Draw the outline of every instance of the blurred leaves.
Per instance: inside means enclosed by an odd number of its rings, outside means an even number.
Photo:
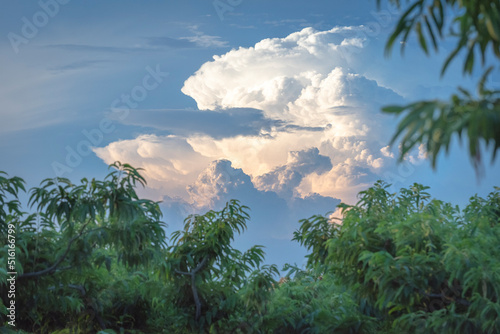
[[[461,88],[459,95],[453,95],[450,103],[436,100],[430,101],[420,101],[404,106],[390,106],[383,108],[384,112],[403,116],[391,141],[392,146],[400,137],[400,162],[413,149],[421,144],[425,145],[427,153],[433,167],[436,167],[438,154],[442,151],[448,152],[455,134],[460,139],[465,136],[468,141],[468,152],[473,161],[474,167],[478,170],[481,164],[482,154],[480,146],[484,143],[488,147],[492,147],[492,162],[496,157],[497,151],[500,147],[500,90],[494,91],[488,91],[484,89],[484,80],[480,86],[479,98],[475,98],[467,91]]]
[[[496,153],[500,145],[500,89],[486,89],[486,82],[491,72],[500,70],[500,0],[461,1],[457,0],[408,0],[405,6],[398,0],[388,0],[404,10],[386,45],[386,54],[389,54],[396,43],[401,42],[401,53],[405,50],[411,32],[415,32],[420,47],[426,54],[430,54],[430,45],[437,52],[444,37],[456,40],[456,44],[443,63],[441,75],[444,75],[452,61],[460,55],[464,55],[462,70],[464,75],[472,75],[478,58],[483,74],[478,83],[478,95],[474,96],[466,90],[459,88],[459,92],[451,97],[450,101],[429,100],[416,102],[405,106],[390,106],[383,108],[384,112],[404,115],[391,142],[393,145],[401,134],[401,144],[400,161],[414,147],[422,144],[426,147],[432,166],[436,167],[437,157],[443,147],[447,153],[454,135],[467,137],[469,141],[468,151],[476,171],[480,170],[483,157],[480,148],[483,143],[488,147],[492,145],[492,162],[496,157]],[[379,7],[382,0],[377,0]],[[494,57],[490,61],[487,57]]]

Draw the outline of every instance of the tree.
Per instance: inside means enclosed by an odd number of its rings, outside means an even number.
[[[145,182],[138,170],[126,164],[114,163],[112,172],[102,181],[83,179],[78,186],[62,178],[44,180],[39,187],[29,190],[33,214],[24,213],[18,196],[25,188],[23,180],[0,173],[0,237],[9,240],[8,234],[15,234],[15,242],[7,241],[0,254],[0,261],[5,264],[12,255],[11,244],[15,246],[16,294],[16,331],[4,319],[0,333],[97,333],[102,334],[131,333],[387,333],[413,332],[440,333],[500,333],[500,248],[491,246],[500,244],[500,187],[485,198],[474,196],[464,210],[441,201],[431,199],[426,187],[416,184],[395,194],[388,193],[388,185],[380,181],[359,195],[360,199],[356,205],[341,204],[343,224],[335,224],[329,215],[303,219],[293,238],[309,250],[308,261],[305,270],[287,264],[288,274],[277,281],[279,273],[275,265],[264,265],[264,251],[260,245],[243,252],[232,246],[236,235],[243,232],[249,219],[248,208],[233,199],[220,210],[186,217],[184,229],[172,233],[169,246],[165,240],[158,203],[138,198],[134,187]],[[9,274],[5,267],[0,267],[0,315],[7,316],[11,297],[7,296]]]
[[[209,332],[258,332],[269,301],[273,294],[275,279],[279,274],[275,265],[262,265],[264,254],[262,246],[255,246],[243,253],[231,245],[237,234],[243,232],[249,219],[248,208],[232,200],[220,211],[210,211],[202,215],[191,215],[185,219],[185,229],[173,233],[168,246],[158,202],[138,198],[135,187],[147,184],[139,169],[118,162],[110,166],[113,170],[103,181],[82,179],[80,185],[63,178],[45,179],[40,186],[30,189],[29,203],[33,212],[29,214],[23,211],[18,196],[25,188],[24,181],[17,177],[10,178],[0,171],[0,238],[10,240],[8,234],[15,234],[14,252],[8,252],[10,243],[6,242],[0,254],[0,261],[6,264],[9,256],[15,256],[16,286],[16,329],[39,333],[68,332],[88,333],[147,332],[164,333]],[[3,265],[0,269],[0,314],[6,317],[11,299],[8,295],[9,285],[7,279],[11,276]],[[0,332],[10,333],[13,327],[4,319]]]
[[[372,187],[360,193],[360,201],[354,206],[342,204],[343,224],[329,224],[330,231],[322,234],[330,237],[326,240],[315,238],[317,223],[329,221],[327,217],[314,217],[304,221],[296,236],[310,245],[315,244],[309,259],[323,264],[326,272],[333,276],[335,284],[351,292],[353,300],[366,317],[365,321],[377,319],[379,332],[472,333],[496,333],[500,331],[500,261],[500,250],[497,246],[500,242],[500,188],[496,188],[487,198],[472,197],[468,206],[462,211],[456,206],[437,200],[431,199],[424,186],[416,184],[395,194],[387,192],[389,185],[379,181]]]
[[[231,244],[237,234],[246,230],[246,223],[249,218],[248,208],[233,199],[220,211],[210,211],[202,215],[192,215],[186,218],[184,230],[172,232],[172,245],[168,247],[162,273],[175,287],[176,291],[172,294],[173,302],[186,316],[188,328],[182,328],[182,323],[170,324],[179,331],[206,329],[226,331],[233,327],[246,326],[253,327],[249,321],[253,312],[260,313],[273,287],[274,276],[278,274],[276,265],[260,267],[265,255],[262,246],[255,246],[244,252],[235,249]],[[249,319],[237,314],[245,309]]]
[[[420,101],[403,106],[386,106],[383,111],[403,116],[392,139],[391,145],[400,138],[401,149],[400,160],[413,148],[424,143],[432,164],[435,169],[438,154],[444,149],[447,153],[454,135],[468,137],[468,153],[477,172],[481,169],[483,156],[480,149],[483,144],[488,148],[492,146],[492,163],[495,159],[497,151],[500,147],[500,88],[487,89],[486,84],[492,72],[500,70],[500,0],[477,0],[473,1],[451,0],[407,0],[408,4],[395,27],[386,44],[386,54],[390,52],[396,42],[401,41],[401,51],[403,52],[410,33],[414,32],[423,51],[428,55],[431,48],[438,51],[440,40],[446,38],[456,39],[456,45],[443,64],[441,75],[445,73],[450,63],[464,52],[463,75],[471,75],[479,57],[483,74],[477,85],[477,97],[459,86],[458,93],[453,95],[449,101],[432,100]],[[400,0],[389,0],[399,8],[403,7]],[[376,0],[380,7],[381,0]]]
[[[157,203],[149,200],[139,199],[135,191],[137,184],[146,185],[138,170],[127,164],[116,163],[110,166],[115,169],[103,181],[82,179],[79,186],[64,178],[45,179],[39,187],[31,189],[29,202],[35,213],[29,214],[22,212],[20,203],[17,198],[19,190],[24,190],[24,180],[17,178],[0,178],[0,230],[2,239],[7,241],[7,233],[15,233],[15,268],[17,272],[16,317],[19,328],[44,332],[48,328],[64,327],[69,323],[89,323],[87,329],[105,329],[107,325],[103,310],[105,303],[99,296],[107,274],[102,272],[103,266],[110,272],[112,263],[128,268],[137,268],[155,260],[165,245],[164,223],[160,221],[161,212]],[[7,273],[3,266],[0,270],[2,290],[2,314],[6,312],[5,306],[9,302],[5,293]],[[7,264],[7,243],[0,260]]]

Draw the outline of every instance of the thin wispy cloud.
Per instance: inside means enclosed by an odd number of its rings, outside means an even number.
[[[206,34],[200,30],[198,25],[189,25],[186,29],[191,33],[187,36],[173,37],[167,36],[151,37],[147,38],[148,44],[155,47],[180,48],[221,48],[228,47],[229,43],[225,41],[219,36],[215,36]]]
[[[120,53],[124,54],[129,53],[154,52],[159,50],[158,48],[154,48],[150,46],[136,46],[132,47],[114,46],[103,46],[83,44],[50,44],[45,47],[49,48],[59,49],[67,51],[72,51],[84,53],[90,52],[103,53]]]
[[[62,72],[78,70],[90,68],[94,67],[98,67],[95,65],[99,65],[109,63],[109,61],[107,60],[81,60],[83,61],[79,61],[73,62],[63,65],[49,67],[48,70],[54,72]]]
[[[209,48],[215,47],[216,48],[221,48],[226,47],[228,46],[228,42],[221,39],[221,37],[201,34],[198,34],[194,36],[184,37],[179,38],[182,40],[186,40],[200,47]]]
[[[254,25],[244,25],[232,23],[232,24],[229,25],[238,29],[256,29],[258,28]]]
[[[156,47],[179,48],[193,48],[199,46],[194,42],[190,41],[186,39],[173,38],[169,37],[152,37],[147,39],[149,45]]]
[[[132,46],[107,46],[84,44],[76,44],[66,43],[45,45],[45,47],[50,48],[85,53],[117,53],[124,54],[150,52],[157,52],[166,49],[178,49],[201,48],[224,48],[229,46],[228,42],[223,40],[220,36],[207,35],[197,30],[193,30],[193,35],[189,36],[175,38],[166,36],[154,37],[149,37],[145,38],[145,43]]]
[[[282,19],[280,20],[270,20],[264,21],[264,24],[275,26],[295,25],[296,24],[302,25],[307,23],[307,20],[305,19]]]
[[[167,37],[152,37],[147,39],[149,45],[153,47],[168,48],[180,48],[178,49],[187,48],[220,48],[228,46],[228,42],[223,40],[218,36],[214,36],[199,34],[199,35],[184,37],[175,38]]]

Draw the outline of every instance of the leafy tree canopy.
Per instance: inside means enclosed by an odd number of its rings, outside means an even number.
[[[17,194],[25,189],[24,180],[0,172],[0,237],[6,241],[8,234],[15,233],[16,281],[16,328],[8,324],[8,273],[5,266],[0,267],[0,313],[2,320],[1,333],[269,333],[399,333],[403,332],[448,333],[500,333],[500,249],[494,246],[500,244],[500,187],[485,198],[474,196],[463,210],[448,203],[431,198],[427,187],[416,184],[395,194],[387,192],[389,185],[380,181],[360,194],[357,205],[340,204],[343,218],[334,220],[328,215],[301,220],[293,239],[309,249],[305,268],[288,264],[283,269],[287,274],[279,279],[277,266],[264,264],[263,246],[254,246],[243,252],[232,246],[236,235],[245,231],[249,217],[249,209],[233,199],[221,209],[187,217],[182,230],[173,232],[167,243],[158,203],[138,198],[134,187],[146,183],[139,171],[126,164],[115,163],[111,172],[103,181],[83,179],[78,185],[61,178],[43,180],[40,186],[30,190],[30,203],[35,212],[28,214],[23,211]],[[8,247],[6,242],[0,254],[0,262],[7,263]]]
[[[294,237],[313,251],[309,256],[310,269],[320,268],[323,273],[333,277],[335,284],[351,292],[353,299],[364,316],[378,320],[380,326],[371,330],[388,333],[410,332],[441,333],[496,333],[500,331],[500,260],[500,252],[497,246],[500,242],[500,187],[484,199],[477,196],[472,197],[468,206],[463,210],[442,201],[431,199],[424,186],[416,184],[407,189],[402,189],[398,195],[387,192],[389,185],[379,181],[373,187],[360,193],[360,201],[354,206],[342,204],[343,217],[342,224],[335,224],[326,216],[315,216],[303,222]]]

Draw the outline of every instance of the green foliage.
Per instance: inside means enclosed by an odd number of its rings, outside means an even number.
[[[243,233],[249,218],[248,208],[235,201],[230,201],[222,211],[210,211],[203,215],[191,215],[185,221],[185,228],[172,234],[171,245],[167,246],[158,203],[138,198],[135,186],[146,184],[138,169],[126,164],[114,163],[113,169],[103,181],[82,179],[78,186],[65,178],[46,179],[37,187],[30,190],[29,203],[34,210],[31,214],[23,213],[18,197],[19,191],[25,191],[23,180],[0,175],[0,229],[2,238],[7,239],[7,233],[16,233],[16,269],[18,273],[16,296],[16,329],[40,333],[133,333],[152,332],[175,333],[198,332],[223,333],[252,328],[260,333],[261,318],[274,291],[275,279],[279,274],[275,265],[262,265],[264,254],[262,246],[255,246],[243,253],[231,245],[237,233]],[[7,271],[3,267],[0,271],[1,304],[0,313],[7,315]],[[0,261],[6,263],[7,245],[0,255]],[[2,330],[7,333],[10,329],[5,320]]]
[[[176,288],[172,297],[172,302],[177,305],[181,314],[188,318],[181,322],[188,325],[191,330],[199,330],[208,326],[212,332],[225,331],[232,326],[239,326],[243,320],[235,316],[236,310],[244,308],[250,313],[261,314],[274,282],[273,276],[278,274],[276,266],[260,266],[264,258],[263,246],[255,246],[243,253],[230,245],[236,234],[243,232],[249,219],[248,208],[233,199],[220,211],[210,211],[203,215],[191,215],[185,221],[184,230],[173,232],[171,239],[173,244],[168,247],[162,273],[167,279],[171,280]],[[188,330],[178,325],[177,331]],[[180,323],[177,321],[170,326],[176,326]]]
[[[401,49],[403,51],[409,35],[412,31],[416,33],[421,48],[428,54],[430,45],[437,51],[439,47],[437,40],[446,36],[446,29],[449,29],[449,37],[457,38],[457,44],[444,63],[441,73],[444,73],[452,60],[463,50],[467,53],[463,68],[464,73],[471,74],[473,69],[475,53],[480,54],[482,65],[486,63],[488,47],[493,51],[494,56],[500,59],[500,0],[481,0],[471,1],[449,0],[411,0],[403,13],[387,42],[386,50],[388,53],[400,37],[402,42]],[[400,8],[401,4],[400,0],[389,0]],[[452,21],[451,25],[446,25],[447,21]],[[380,6],[381,0],[376,0]],[[447,15],[453,16],[448,20]]]
[[[375,318],[362,314],[358,306],[354,301],[350,293],[336,283],[333,277],[328,275],[319,275],[313,270],[295,272],[295,277],[282,279],[275,293],[269,303],[267,315],[264,316],[262,328],[267,329],[266,333],[371,333],[375,333],[378,327]]]
[[[132,269],[151,263],[165,244],[164,223],[160,222],[161,214],[158,203],[138,198],[134,186],[146,183],[137,170],[126,164],[115,163],[111,166],[115,169],[103,181],[82,179],[80,185],[75,185],[65,178],[45,179],[39,187],[31,189],[29,203],[37,212],[30,214],[23,213],[17,198],[19,190],[24,190],[24,181],[18,178],[1,178],[0,195],[2,203],[0,227],[2,239],[7,240],[7,227],[14,227],[16,239],[16,268],[17,273],[16,306],[16,320],[21,329],[45,332],[70,325],[84,332],[105,328],[110,319],[105,319],[104,312],[107,301],[102,299],[101,294],[109,287],[112,264]],[[2,307],[7,301],[5,290],[7,273],[3,268],[0,272],[2,295]],[[6,263],[7,247],[6,243],[0,258],[1,263]],[[7,201],[7,194],[15,199]]]
[[[314,216],[309,219],[300,220],[301,225],[298,231],[295,231],[293,240],[298,242],[308,250],[311,253],[305,256],[308,257],[307,266],[311,268],[315,268],[320,271],[323,271],[328,253],[327,242],[328,240],[336,237],[340,227],[333,220],[323,216]]]
[[[395,333],[406,332],[445,333],[500,333],[500,249],[494,246],[500,244],[500,187],[486,198],[475,196],[464,210],[441,201],[431,199],[426,187],[416,184],[395,194],[388,193],[388,184],[380,182],[359,194],[359,202],[352,206],[341,203],[342,219],[335,221],[327,216],[315,216],[300,221],[300,227],[294,234],[294,239],[309,250],[306,269],[287,264],[284,269],[289,272],[278,281],[279,273],[275,265],[264,265],[263,246],[255,246],[244,252],[232,247],[235,237],[246,229],[249,217],[248,208],[233,199],[222,210],[186,217],[184,229],[172,233],[170,244],[166,244],[158,203],[137,198],[134,186],[146,183],[136,168],[116,163],[113,170],[103,181],[83,179],[79,186],[65,179],[44,180],[40,187],[31,189],[30,203],[37,210],[30,214],[23,212],[18,196],[25,186],[21,179],[0,175],[1,235],[5,240],[7,233],[16,233],[16,332],[3,319],[2,333],[331,333]],[[0,268],[1,315],[7,315],[7,270]],[[7,245],[0,255],[0,261],[6,263]]]
[[[6,173],[0,171],[0,228],[2,233],[6,233],[7,225],[17,216],[22,214],[21,207],[20,203],[18,199],[18,195],[21,190],[25,192],[24,180],[18,177],[8,178]]]
[[[494,0],[460,1],[456,0],[411,0],[405,9],[387,42],[385,53],[389,53],[396,42],[401,39],[401,51],[403,51],[411,31],[416,33],[420,47],[428,55],[430,44],[437,52],[440,40],[446,37],[455,39],[457,43],[444,62],[441,73],[443,75],[451,62],[461,53],[465,52],[463,71],[464,75],[472,75],[476,59],[480,58],[484,73],[478,85],[478,96],[474,96],[462,88],[447,101],[430,100],[417,102],[404,106],[389,106],[382,109],[386,112],[405,115],[399,124],[396,133],[392,139],[392,144],[402,135],[400,160],[412,149],[419,144],[424,144],[429,153],[432,166],[436,166],[437,156],[443,146],[448,151],[454,133],[460,137],[465,134],[469,139],[468,151],[475,168],[479,170],[482,160],[480,147],[483,140],[487,147],[492,146],[492,162],[496,157],[496,153],[500,146],[500,137],[498,129],[500,125],[500,89],[486,89],[485,84],[488,77],[494,69],[500,70],[499,64],[500,58],[500,1]],[[492,66],[487,66],[489,54],[493,56]],[[400,8],[400,0],[389,0]],[[377,0],[379,6],[381,1]]]
[[[336,231],[335,236],[327,241],[328,255],[325,262],[338,285],[351,292],[363,315],[376,318],[385,330],[434,333],[491,333],[500,331],[500,324],[498,320],[500,275],[499,248],[493,246],[500,243],[500,192],[498,187],[486,200],[475,196],[463,212],[449,204],[436,200],[431,200],[426,187],[416,184],[408,189],[402,189],[399,194],[391,194],[387,191],[388,185],[378,181],[374,187],[360,193],[360,200],[356,206],[341,205],[344,217],[341,225],[332,226]],[[303,229],[301,233],[306,236],[316,232]]]
[[[402,135],[401,142],[400,161],[413,149],[420,144],[424,144],[427,151],[433,167],[436,166],[438,154],[444,149],[448,153],[453,136],[457,134],[460,139],[464,136],[468,138],[468,151],[476,169],[480,168],[481,162],[481,144],[483,140],[487,146],[491,144],[493,148],[492,163],[496,157],[496,153],[500,145],[500,94],[500,90],[487,92],[481,84],[478,98],[473,97],[470,93],[465,90],[461,89],[459,95],[453,95],[450,103],[437,100],[416,102],[405,106],[388,106],[383,108],[384,113],[405,114],[398,125],[397,130],[391,141],[391,146]]]

